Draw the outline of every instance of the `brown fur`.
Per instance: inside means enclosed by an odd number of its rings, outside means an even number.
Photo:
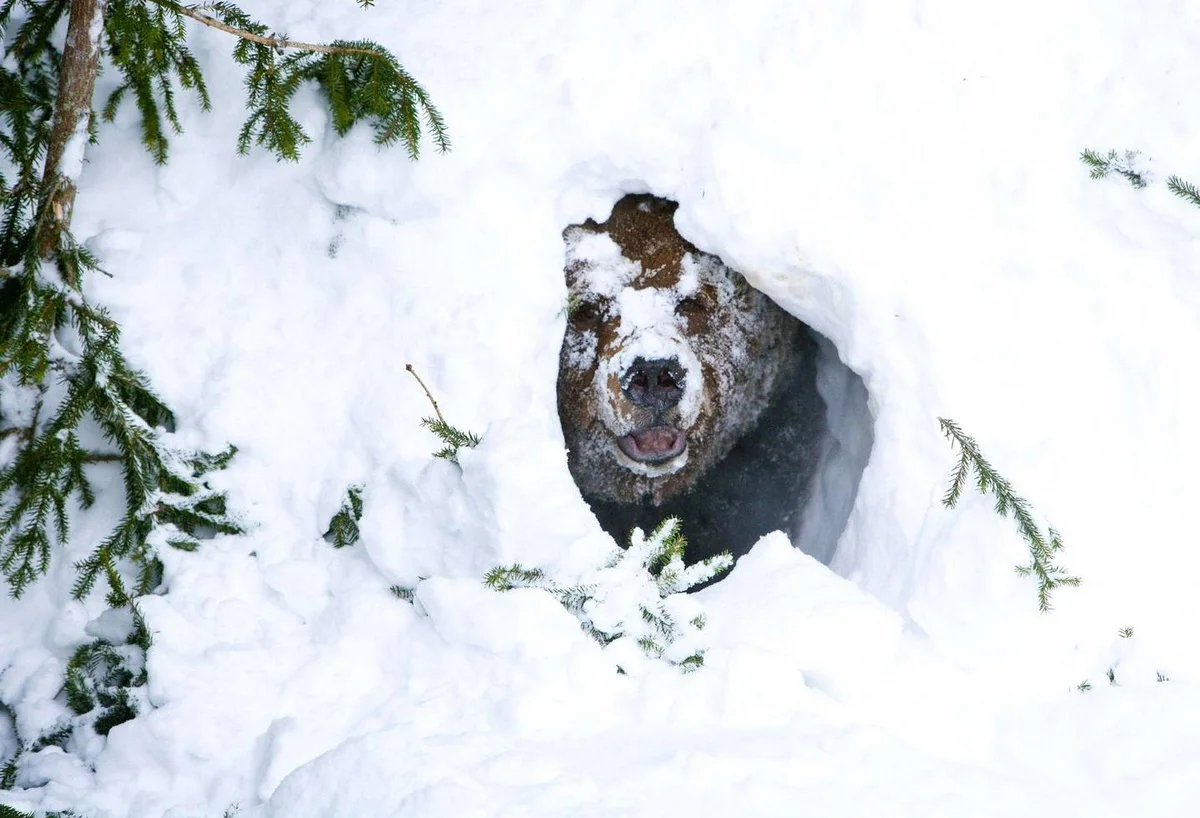
[[[606,223],[586,222],[563,231],[568,247],[567,281],[572,301],[561,355],[558,388],[559,409],[572,474],[588,502],[652,502],[655,506],[690,490],[750,430],[800,361],[802,326],[714,256],[703,253],[679,235],[672,220],[677,204],[651,196],[635,195],[619,200]],[[686,363],[690,398],[654,419],[650,411],[631,402],[623,391],[620,370],[605,371],[646,344],[652,350],[667,344]],[[616,445],[616,438],[664,422],[687,435],[686,463],[668,468],[649,467],[626,458]],[[658,299],[668,307],[655,326],[639,324],[618,309],[618,302],[637,295]],[[594,234],[604,234],[617,245],[624,262],[596,261],[576,248]],[[630,272],[606,290],[611,263],[623,263]],[[698,286],[690,290],[688,270],[698,271]]]

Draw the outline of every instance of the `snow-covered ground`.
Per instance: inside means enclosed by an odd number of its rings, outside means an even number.
[[[255,527],[247,536],[218,538],[196,553],[165,553],[167,592],[141,602],[151,628],[149,710],[74,757],[52,747],[23,761],[21,789],[0,793],[0,803],[100,816],[218,816],[235,803],[246,816],[948,816],[1195,815],[1200,806],[1200,573],[1194,472],[1200,446],[1195,355],[1200,346],[1199,213],[1161,184],[1172,172],[1200,182],[1200,5],[1090,2],[634,2],[417,0],[361,10],[351,3],[263,0],[246,8],[301,41],[370,35],[396,52],[445,113],[455,148],[410,164],[402,150],[377,151],[366,128],[335,140],[315,92],[303,92],[302,118],[315,142],[296,166],[234,153],[243,91],[226,34],[195,32],[217,110],[201,115],[189,97],[170,164],[159,169],[141,149],[131,108],[88,149],[75,226],[112,275],[89,283],[122,324],[126,349],[178,413],[182,441],[240,452],[217,479]],[[607,211],[627,191],[677,199],[679,229],[831,340],[868,389],[875,442],[846,531],[829,568],[771,535],[698,599],[707,613],[708,661],[692,675],[658,662],[629,675],[544,591],[491,592],[479,581],[488,568],[518,561],[569,578],[596,566],[611,547],[568,475],[554,393],[565,306],[562,229]],[[64,662],[104,603],[68,603],[68,557],[21,602],[0,601],[0,696],[32,731],[53,725]],[[939,505],[955,455],[939,433],[936,416],[953,417],[1066,541],[1062,562],[1085,581],[1055,593],[1055,612],[1038,614],[1033,582],[1015,575],[1026,546],[978,494],[948,512]],[[423,375],[451,422],[484,435],[455,465],[430,457],[438,442],[418,424],[430,408],[405,363]],[[1077,157],[1081,149],[1140,149],[1150,188],[1090,179]],[[366,486],[362,541],[339,551],[320,539],[350,482]],[[105,529],[100,512],[76,529],[79,554]],[[415,605],[393,596],[390,585],[417,586]],[[0,757],[13,748],[0,726]]]

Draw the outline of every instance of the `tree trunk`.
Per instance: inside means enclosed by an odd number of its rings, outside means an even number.
[[[68,25],[59,80],[59,86],[47,152],[43,181],[44,188],[51,191],[50,200],[52,222],[40,237],[41,258],[50,259],[58,246],[60,234],[70,228],[78,176],[82,167],[84,149],[87,143],[91,114],[91,105],[100,56],[100,38],[102,32],[106,0],[71,0]],[[69,284],[78,288],[78,280],[69,280]],[[76,278],[72,271],[68,278]]]

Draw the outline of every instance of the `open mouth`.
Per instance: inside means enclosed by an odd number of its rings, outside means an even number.
[[[660,463],[674,458],[683,453],[686,447],[686,436],[678,430],[663,426],[657,426],[616,438],[617,445],[624,454],[633,460],[643,463]]]

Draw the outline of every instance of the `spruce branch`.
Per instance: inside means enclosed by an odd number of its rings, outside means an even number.
[[[105,24],[109,58],[125,79],[111,92],[103,108],[102,119],[112,123],[121,104],[131,94],[141,118],[142,142],[157,164],[167,162],[169,146],[163,119],[175,134],[183,133],[177,110],[173,83],[177,81],[182,88],[196,91],[202,111],[211,110],[211,99],[197,60],[187,47],[181,11],[167,4],[157,3],[148,4],[142,0],[108,0],[109,6]]]
[[[282,160],[296,161],[300,148],[312,140],[290,112],[291,101],[302,83],[316,81],[325,97],[338,136],[344,135],[356,124],[363,121],[373,124],[376,144],[386,147],[401,141],[412,160],[419,157],[422,131],[428,132],[439,152],[449,151],[450,143],[445,121],[424,88],[387,49],[369,40],[340,40],[327,44],[308,43],[273,33],[229,1],[187,6],[168,0],[148,0],[158,6],[238,37],[233,53],[234,60],[247,67],[248,117],[238,137],[238,151],[246,154],[254,144],[267,148]]]
[[[35,814],[22,812],[6,805],[0,804],[0,818],[35,818]],[[15,765],[13,771],[13,777],[15,782]]]
[[[1167,180],[1167,186],[1170,191],[1176,195],[1187,200],[1195,206],[1200,207],[1200,189],[1191,183],[1177,176],[1173,175]]]
[[[509,566],[497,566],[487,572],[484,577],[484,584],[495,591],[507,591],[516,588],[550,588],[545,572],[536,568],[530,569],[517,564]]]
[[[236,11],[236,7],[229,3],[217,2],[186,6],[166,0],[149,0],[157,5],[171,10],[214,28],[251,42],[269,47],[276,51],[299,50],[333,54],[357,54],[378,57],[379,52],[368,47],[357,47],[337,45],[327,45],[291,40],[283,36],[262,34],[265,28],[249,22],[249,17]],[[243,28],[231,25],[205,13],[209,11],[238,20]]]
[[[462,447],[473,448],[482,442],[482,438],[473,432],[465,431],[453,426],[446,421],[430,391],[411,364],[406,364],[406,369],[417,381],[425,393],[435,412],[436,418],[427,417],[421,420],[421,425],[433,432],[444,444],[443,448],[435,452],[434,456],[458,463],[458,452]]]
[[[362,493],[363,487],[358,485],[350,485],[346,491],[346,496],[341,506],[331,519],[328,529],[322,537],[338,549],[352,545],[359,540],[360,534],[358,523],[361,519],[363,511]]]
[[[703,665],[705,651],[694,644],[707,621],[694,599],[683,592],[716,576],[733,564],[728,553],[685,567],[682,560],[686,546],[678,518],[667,518],[647,536],[639,529],[633,529],[628,549],[618,549],[614,557],[585,577],[583,582],[561,585],[544,570],[516,564],[492,568],[484,577],[484,584],[497,591],[507,591],[516,588],[536,588],[552,594],[562,606],[578,618],[582,629],[603,647],[624,639],[636,644],[647,657],[664,660],[688,673]]]
[[[943,506],[954,509],[971,473],[975,473],[977,490],[984,495],[991,494],[995,500],[994,510],[1002,517],[1012,517],[1020,534],[1027,542],[1030,554],[1030,564],[1015,566],[1018,574],[1035,578],[1038,584],[1038,606],[1041,613],[1052,610],[1051,593],[1059,586],[1079,586],[1081,578],[1069,574],[1065,568],[1054,564],[1054,560],[1063,548],[1062,538],[1052,526],[1044,535],[1033,518],[1031,509],[1027,501],[1015,493],[1010,483],[996,471],[981,453],[975,440],[964,433],[959,425],[951,420],[939,417],[938,421],[943,434],[959,451],[959,459],[952,472],[950,484],[942,499]]]
[[[1146,173],[1136,169],[1135,165],[1140,152],[1127,150],[1119,155],[1117,151],[1111,149],[1105,157],[1095,151],[1086,148],[1080,155],[1081,161],[1091,169],[1089,174],[1092,179],[1102,179],[1114,173],[1123,177],[1136,189],[1141,189],[1146,187],[1148,183]]]

